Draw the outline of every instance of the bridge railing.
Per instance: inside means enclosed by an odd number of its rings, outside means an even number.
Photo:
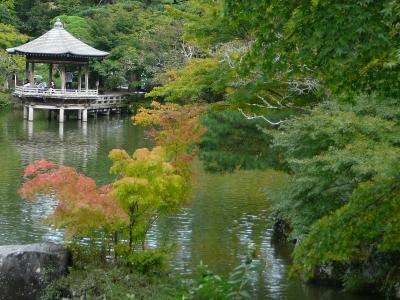
[[[67,99],[80,99],[85,98],[94,99],[98,98],[98,90],[82,89],[84,90],[57,89],[45,88],[47,89],[19,86],[15,87],[15,88],[14,94],[19,97],[47,97]]]
[[[126,97],[123,95],[100,95],[98,99],[93,103],[90,105],[91,109],[100,109],[114,107],[120,107],[125,105]]]

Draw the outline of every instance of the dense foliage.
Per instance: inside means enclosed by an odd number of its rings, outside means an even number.
[[[305,78],[310,77],[322,81],[324,88],[340,94],[344,90],[349,93],[379,91],[386,94],[398,95],[399,91],[398,79],[399,65],[399,4],[396,0],[335,2],[328,0],[304,1],[287,0],[283,1],[248,1],[226,0],[226,10],[231,26],[253,33],[257,39],[255,46],[249,56],[251,63],[260,62],[260,67],[267,76],[274,76],[278,74],[284,78]]]
[[[350,264],[346,272],[345,280],[351,278],[352,282],[346,281],[348,287],[363,288],[363,284],[374,282],[390,290],[397,279],[397,272],[393,272],[387,277],[393,266],[391,262],[398,256],[398,225],[397,221],[399,213],[397,184],[398,170],[397,164],[400,158],[398,123],[387,119],[387,115],[379,113],[373,116],[360,113],[370,98],[359,99],[358,106],[338,106],[326,103],[313,110],[311,114],[296,118],[285,124],[283,134],[277,134],[273,145],[284,154],[286,166],[292,175],[288,189],[272,196],[274,208],[279,217],[289,222],[291,229],[291,238],[301,241],[295,252],[295,261],[294,270],[301,273],[306,272],[311,278],[316,266],[335,263]],[[379,258],[379,270],[368,271],[373,261]]]
[[[292,176],[286,189],[269,194],[274,215],[288,224],[290,229],[289,238],[297,241],[294,257],[293,273],[312,278],[322,266],[339,268],[345,274],[341,279],[347,288],[371,288],[391,292],[399,281],[398,263],[394,263],[399,256],[398,229],[397,221],[399,213],[398,191],[399,129],[398,97],[399,93],[399,2],[394,0],[378,1],[333,2],[328,0],[308,1],[204,1],[189,1],[185,7],[171,12],[183,20],[184,41],[193,46],[192,57],[184,68],[168,71],[164,76],[164,85],[153,90],[148,96],[163,97],[169,101],[206,102],[225,101],[211,107],[201,119],[207,130],[200,143],[200,156],[209,170],[221,172],[245,168],[281,168]]]

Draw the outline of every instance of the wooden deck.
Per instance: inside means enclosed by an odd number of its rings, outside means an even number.
[[[89,113],[98,114],[108,114],[112,112],[119,112],[127,107],[127,93],[111,93],[102,95],[96,90],[70,90],[48,89],[44,90],[39,88],[16,87],[14,93],[15,96],[21,99],[24,111],[24,118],[33,121],[35,110],[47,110],[49,114],[56,113],[57,116],[60,123],[64,122],[64,113],[74,111],[76,112],[79,120],[86,122],[88,118]],[[142,92],[137,92],[134,94],[145,94]]]

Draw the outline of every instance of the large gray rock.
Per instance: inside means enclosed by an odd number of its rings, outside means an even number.
[[[71,262],[71,254],[67,249],[60,245],[49,243],[41,243],[39,244],[20,245],[4,246],[0,246],[0,300],[32,300],[39,299],[45,290],[48,284],[53,280],[66,274],[68,267]]]

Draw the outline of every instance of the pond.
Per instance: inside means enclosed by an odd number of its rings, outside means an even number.
[[[247,245],[253,244],[263,263],[253,282],[256,299],[324,299],[328,300],[341,299],[351,300],[366,299],[380,299],[378,297],[345,293],[330,288],[305,285],[296,280],[288,280],[288,270],[290,266],[291,245],[273,240],[268,208],[268,201],[265,195],[266,190],[278,188],[284,183],[284,175],[276,172],[249,171],[223,175],[207,174],[201,169],[201,163],[197,161],[195,189],[192,201],[176,215],[160,220],[149,234],[147,243],[151,246],[174,242],[176,248],[171,263],[174,270],[185,277],[191,276],[201,261],[210,266],[213,271],[225,274],[241,261],[245,255]],[[62,232],[50,229],[41,223],[41,219],[52,210],[54,203],[50,198],[42,198],[33,203],[22,201],[16,192],[21,183],[24,166],[37,159],[48,159],[60,164],[72,166],[92,177],[101,185],[111,181],[113,177],[109,174],[110,162],[106,157],[112,148],[123,148],[131,153],[137,148],[149,146],[150,142],[145,137],[142,128],[133,126],[128,115],[93,118],[86,124],[73,119],[67,121],[61,125],[54,121],[48,121],[45,115],[37,114],[33,123],[24,121],[19,110],[0,113],[0,245],[29,243],[44,241],[62,241]]]

